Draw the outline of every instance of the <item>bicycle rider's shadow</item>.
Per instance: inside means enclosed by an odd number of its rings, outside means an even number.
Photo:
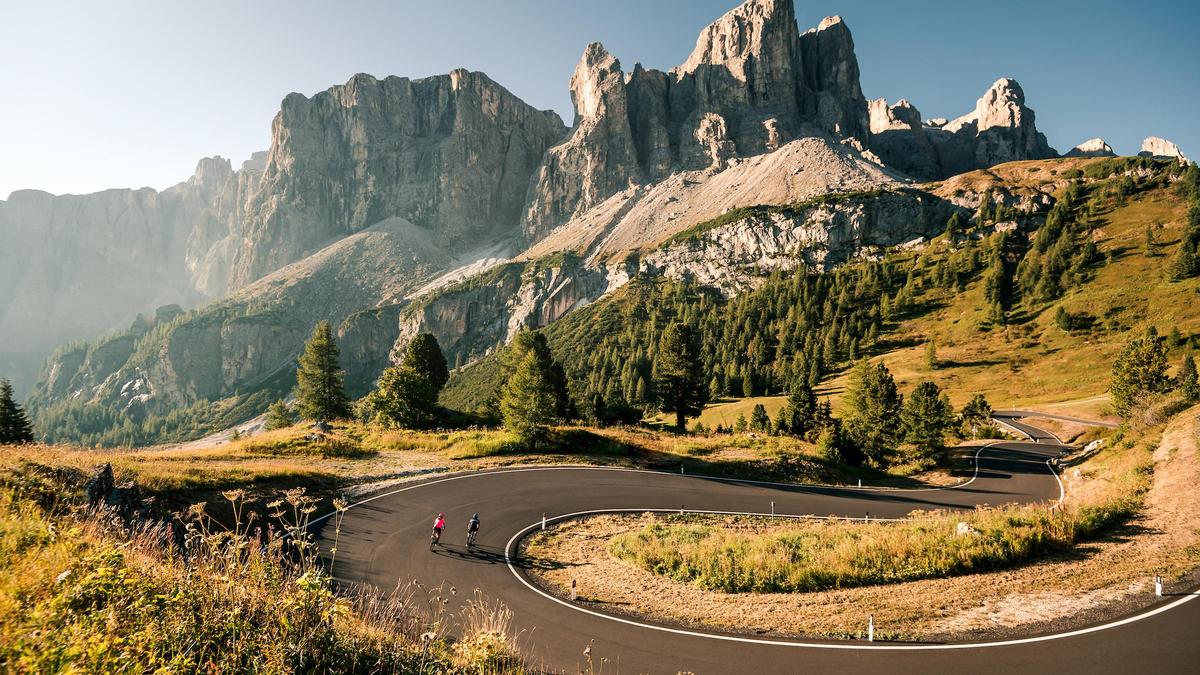
[[[462,546],[438,544],[431,552],[438,555],[459,560],[465,562],[481,564],[506,564],[507,560],[502,549],[477,545],[468,549]],[[513,566],[522,569],[561,569],[563,565],[554,561],[541,559],[534,559],[527,556],[517,556],[512,559]]]

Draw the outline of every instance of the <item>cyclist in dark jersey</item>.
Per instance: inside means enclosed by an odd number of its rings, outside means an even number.
[[[480,520],[478,514],[474,513],[468,523],[467,543],[468,547],[473,546],[480,526]]]

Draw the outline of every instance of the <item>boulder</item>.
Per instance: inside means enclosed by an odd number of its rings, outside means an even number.
[[[94,506],[105,502],[113,492],[115,484],[111,463],[106,463],[95,468],[92,475],[84,485],[85,495],[89,505]]]

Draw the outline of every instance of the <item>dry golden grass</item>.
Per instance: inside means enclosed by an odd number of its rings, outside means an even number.
[[[214,529],[201,504],[190,510],[178,547],[170,522],[141,521],[129,526],[116,511],[81,509],[76,500],[78,477],[30,468],[0,471],[0,670],[7,672],[250,672],[273,673],[312,672],[347,673],[402,672],[522,673],[504,607],[477,597],[461,622],[425,610],[442,604],[423,600],[411,589],[391,594],[335,595],[304,528],[315,501],[294,490],[267,508],[295,515],[277,517],[287,535],[252,532],[243,491],[224,493],[240,520],[233,530]],[[461,625],[464,648],[451,648],[446,639],[446,626]]]

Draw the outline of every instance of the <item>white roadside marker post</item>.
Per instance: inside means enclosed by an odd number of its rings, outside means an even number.
[[[864,516],[864,521],[862,522],[866,523],[869,522],[869,512],[865,512],[867,513]]]
[[[681,504],[679,513],[681,514],[679,515],[684,515],[684,506],[685,505]]]
[[[545,530],[546,529],[547,521],[547,516],[545,512],[542,515],[541,526],[541,530]]]
[[[577,601],[577,583],[575,579],[572,579],[570,591],[570,597],[571,601]]]
[[[862,480],[860,477],[857,482],[857,487],[860,488],[862,487]]]
[[[776,512],[775,511],[775,503],[773,500],[771,503],[771,515],[774,516]]]
[[[1163,597],[1163,589],[1162,578],[1159,574],[1154,577],[1155,593],[1156,597]]]
[[[868,634],[868,641],[873,643],[874,639],[874,634],[875,630],[874,625],[873,615],[869,615]]]

